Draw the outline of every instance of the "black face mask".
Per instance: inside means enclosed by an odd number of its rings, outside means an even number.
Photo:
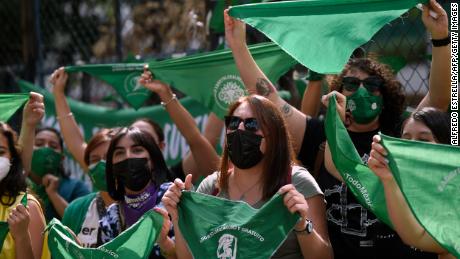
[[[129,158],[115,164],[113,164],[113,174],[124,186],[130,190],[135,191],[139,191],[143,189],[148,183],[151,179],[151,171],[148,165],[148,158]]]
[[[263,159],[263,154],[260,150],[261,141],[263,137],[252,132],[244,130],[236,130],[232,132],[227,134],[227,144],[228,152],[230,159],[235,166],[241,169],[247,169],[252,167],[259,163]]]

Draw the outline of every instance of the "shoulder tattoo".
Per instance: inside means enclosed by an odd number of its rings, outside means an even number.
[[[284,116],[285,117],[290,117],[293,113],[293,111],[291,105],[287,103],[284,103],[281,107],[280,109],[282,113]]]

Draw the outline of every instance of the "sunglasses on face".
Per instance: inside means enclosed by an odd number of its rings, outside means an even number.
[[[237,130],[241,122],[243,122],[244,128],[248,131],[255,132],[260,129],[257,120],[254,118],[249,118],[243,119],[237,116],[225,116],[225,125],[228,131],[229,130]]]
[[[362,83],[365,89],[366,88],[370,93],[380,90],[384,83],[384,81],[381,77],[377,76],[370,76],[362,80],[358,78],[354,77],[344,77],[342,80],[342,84],[344,89],[350,92],[354,92],[357,91],[361,84]]]

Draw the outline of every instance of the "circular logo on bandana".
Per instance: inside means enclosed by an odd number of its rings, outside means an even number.
[[[356,109],[356,105],[354,101],[352,100],[348,100],[347,105],[347,110],[350,110],[352,112]]]
[[[145,88],[138,82],[140,77],[141,77],[140,72],[133,72],[126,77],[124,81],[124,89],[128,97],[140,95],[144,96],[148,96],[148,90]]]
[[[225,110],[229,107],[228,106],[246,94],[245,90],[244,85],[240,77],[236,75],[225,75],[218,80],[214,87],[214,95],[217,105],[221,108]]]
[[[220,237],[217,252],[217,257],[220,259],[235,259],[237,254],[237,238],[234,236],[229,234],[225,234]]]
[[[374,103],[372,103],[371,108],[372,110],[376,110],[377,109],[377,105],[374,101]]]

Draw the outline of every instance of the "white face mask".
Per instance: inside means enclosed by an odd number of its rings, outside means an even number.
[[[7,175],[10,169],[11,165],[10,161],[9,159],[4,157],[0,157],[0,181],[4,179]]]

